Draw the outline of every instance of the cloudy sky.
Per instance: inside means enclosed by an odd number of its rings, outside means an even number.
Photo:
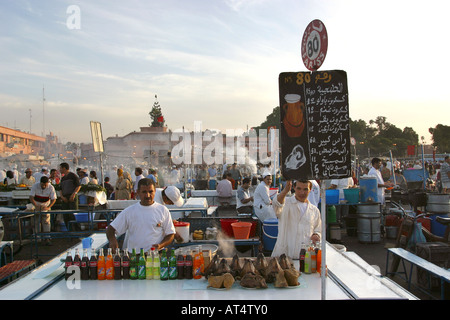
[[[428,128],[441,124],[450,125],[450,93],[448,81],[450,74],[449,1],[424,1],[264,0],[180,0],[114,1],[110,0],[70,1],[0,0],[0,125],[30,131],[30,113],[32,133],[53,132],[65,142],[91,142],[89,120],[102,122],[103,136],[124,135],[150,123],[149,113],[157,94],[167,126],[172,129],[185,128],[194,130],[194,121],[201,121],[203,129],[240,129],[259,125],[278,103],[278,75],[282,72],[306,70],[301,58],[301,41],[304,30],[311,20],[320,19],[326,26],[329,38],[327,56],[320,70],[344,69],[348,75],[350,118],[368,121],[381,115],[401,129],[408,125],[431,143]],[[45,107],[41,103],[45,86]]]

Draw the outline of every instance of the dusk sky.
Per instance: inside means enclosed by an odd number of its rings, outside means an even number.
[[[367,121],[382,116],[401,129],[411,127],[430,144],[432,138],[427,129],[438,124],[450,125],[450,93],[448,80],[450,73],[449,11],[450,1],[423,1],[263,0],[234,0],[62,1],[0,0],[0,125],[29,132],[31,111],[31,132],[38,135],[52,131],[64,142],[91,142],[89,120],[102,122],[103,137],[121,136],[150,124],[149,113],[157,95],[167,126],[173,130],[183,127],[193,131],[195,121],[202,121],[202,129],[243,129],[260,125],[278,104],[278,75],[282,72],[308,71],[301,60],[301,40],[306,27],[313,19],[320,19],[326,26],[329,39],[327,56],[320,70],[346,70],[348,79],[350,117],[354,120],[361,119]],[[45,109],[42,102],[43,87],[45,87]]]

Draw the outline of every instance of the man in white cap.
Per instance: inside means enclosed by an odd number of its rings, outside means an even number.
[[[271,205],[272,201],[269,195],[269,189],[272,182],[272,178],[271,174],[267,171],[265,171],[262,176],[263,180],[256,188],[253,196],[254,200],[253,205],[255,214],[259,219],[259,220],[263,221],[270,218],[276,218],[275,212],[273,210]]]
[[[178,207],[179,207],[183,206],[184,202],[184,200],[181,196],[180,190],[177,187],[173,186],[167,186],[169,187],[161,188],[156,188],[156,192],[154,200],[156,202],[165,205],[174,205]]]
[[[44,166],[44,168],[43,166],[40,172],[36,172],[33,176],[34,177],[36,182],[39,182],[41,178],[42,177],[44,176],[49,177],[48,170],[48,168]]]

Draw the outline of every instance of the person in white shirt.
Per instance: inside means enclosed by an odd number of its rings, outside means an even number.
[[[20,180],[20,184],[24,184],[28,186],[32,186],[36,183],[36,179],[32,175],[32,170],[29,168],[27,168],[25,172],[25,176],[23,176]],[[38,181],[40,181],[39,179]]]
[[[384,182],[380,170],[379,170],[381,166],[381,159],[380,159],[376,157],[371,160],[372,165],[372,168],[368,171],[368,176],[373,176],[377,178],[377,188],[378,186],[377,192],[378,202],[382,204],[382,206],[385,202],[385,188],[387,187],[391,187],[393,184],[390,182]]]
[[[250,194],[249,188],[250,186],[250,178],[245,178],[242,180],[242,184],[238,189],[236,195],[236,208],[239,214],[240,213],[250,213],[250,215],[253,211],[253,198]]]
[[[51,208],[55,203],[57,198],[55,190],[53,186],[49,182],[49,178],[45,176],[41,176],[40,182],[34,184],[31,189],[29,198],[31,203],[32,203],[37,211],[44,212],[51,210]],[[37,222],[37,228],[38,232],[51,232],[51,227],[50,214],[40,214],[41,220]],[[51,245],[50,239],[46,239],[46,244]]]
[[[49,177],[48,168],[46,167],[42,167],[41,171],[39,172],[34,173],[33,176],[34,177],[36,182],[39,182],[42,176],[46,176]]]
[[[134,184],[134,188],[135,198],[138,199],[137,191],[138,187],[138,183],[143,177],[144,179],[143,170],[143,169],[139,167],[135,168],[135,174],[136,178]]]
[[[309,192],[308,199],[309,202],[317,207],[319,207],[320,197],[321,196],[320,191],[320,187],[317,181],[315,180],[308,180],[310,181],[312,185],[311,187],[311,191]]]
[[[154,201],[156,190],[154,182],[150,179],[144,178],[139,181],[137,192],[139,193],[140,202],[126,208],[117,216],[107,229],[106,234],[113,252],[119,247],[116,236],[126,232],[128,237],[127,246],[130,253],[133,248],[139,249],[142,248],[147,251],[154,247],[159,250],[171,244],[175,235],[175,228],[172,221],[169,210],[164,206]]]
[[[263,175],[263,180],[256,188],[253,196],[254,200],[253,205],[255,214],[259,219],[259,220],[263,221],[270,218],[276,218],[275,212],[273,210],[271,205],[272,201],[269,195],[269,189],[272,182],[272,177],[270,173],[266,172]]]
[[[331,180],[330,190],[331,189],[335,189],[339,190],[339,200],[341,200],[345,198],[344,196],[344,192],[343,190],[354,186],[354,182],[352,177],[348,177],[348,178],[335,179]]]
[[[222,180],[219,181],[216,187],[217,194],[218,198],[218,202],[219,202],[221,206],[226,206],[230,204],[232,197],[232,185],[230,180],[231,178],[231,173],[227,173],[223,175]]]
[[[302,244],[307,245],[312,241],[315,242],[320,241],[322,224],[319,209],[308,201],[308,196],[311,190],[312,185],[311,181],[305,180],[297,180],[294,185],[294,196],[287,197],[292,185],[292,181],[287,181],[285,188],[280,193],[273,201],[273,208],[279,221],[278,226],[278,234],[276,243],[271,255],[274,257],[279,256],[284,253],[292,259],[298,259]]]

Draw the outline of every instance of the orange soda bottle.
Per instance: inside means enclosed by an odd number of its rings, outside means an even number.
[[[114,264],[112,252],[112,248],[108,248],[108,249],[105,266],[106,266],[105,273],[106,274],[105,276],[107,280],[113,280],[114,278]]]
[[[198,247],[195,250],[193,265],[193,278],[196,279],[201,279],[202,275],[201,274],[201,258],[200,253]]]
[[[106,273],[106,269],[105,258],[103,251],[103,248],[100,248],[97,265],[97,268],[98,280],[105,280]]]

